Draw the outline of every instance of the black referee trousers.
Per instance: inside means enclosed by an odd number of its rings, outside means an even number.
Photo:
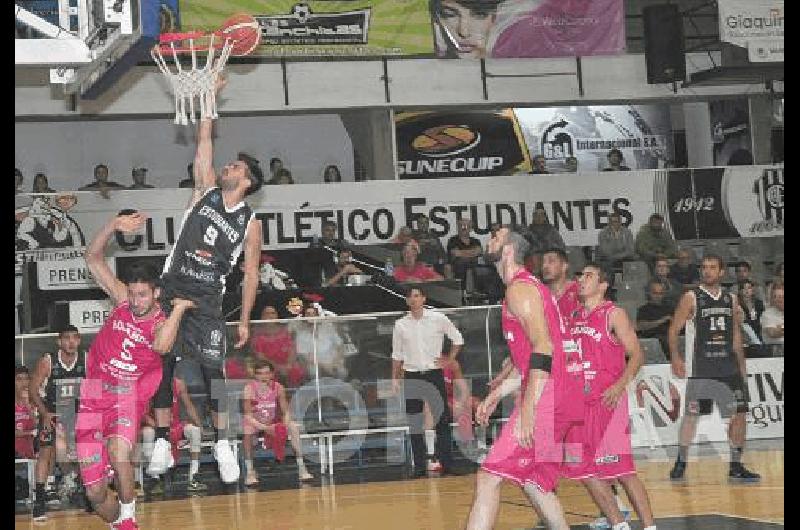
[[[437,422],[435,427],[436,435],[435,455],[445,470],[451,467],[452,461],[451,449],[452,443],[451,423],[452,419],[445,388],[443,372],[440,368],[421,372],[414,372],[404,371],[404,388],[406,413],[408,417],[413,457],[416,470],[426,470],[426,448],[424,434],[423,402],[427,401],[433,417]],[[433,386],[440,397],[439,404],[432,402],[430,393],[433,389],[429,387],[427,391],[411,382],[418,381],[425,382]]]

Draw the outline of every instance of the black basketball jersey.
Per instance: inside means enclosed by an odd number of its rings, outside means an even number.
[[[175,244],[165,263],[163,276],[174,277],[177,281],[193,283],[198,282],[208,289],[223,293],[225,286],[225,279],[237,261],[242,248],[249,223],[253,216],[253,210],[243,201],[229,211],[225,206],[220,188],[215,187],[209,189],[193,207],[187,210]]]
[[[701,286],[693,290],[695,298],[695,310],[693,318],[687,323],[686,342],[687,376],[692,377],[724,377],[738,374],[738,363],[733,348],[733,328],[735,324],[733,310],[733,300],[731,294],[722,289],[716,298],[712,296]]]
[[[86,374],[85,352],[78,352],[74,365],[68,367],[61,360],[59,354],[49,354],[51,367],[50,374],[43,386],[43,398],[48,410],[54,412],[71,412],[76,409],[75,405],[79,397],[80,384]]]

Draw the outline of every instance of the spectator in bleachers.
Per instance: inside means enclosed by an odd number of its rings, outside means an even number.
[[[181,188],[194,188],[195,184],[194,183],[194,174],[193,170],[194,166],[193,162],[188,164],[187,168],[187,172],[188,176],[187,178],[180,181],[178,187]]]
[[[434,267],[439,274],[444,274],[444,268],[447,254],[441,242],[440,238],[435,235],[430,228],[429,218],[423,214],[417,217],[417,229],[412,232],[412,237],[418,242],[420,251],[418,259],[423,262]]]
[[[673,312],[683,292],[682,286],[674,280],[670,278],[669,274],[670,270],[669,265],[669,261],[663,257],[658,257],[655,262],[652,280],[659,281],[664,288],[664,302]],[[648,290],[646,287],[645,294],[648,295]]]
[[[532,162],[533,167],[531,173],[532,174],[549,174],[546,163],[546,159],[543,155],[539,154],[534,156]]]
[[[652,270],[656,257],[662,255],[668,258],[675,257],[677,250],[676,242],[664,227],[664,219],[662,215],[654,212],[649,218],[648,223],[641,227],[635,239],[635,250],[639,257],[649,265]]]
[[[695,262],[693,253],[690,249],[684,248],[677,251],[677,261],[671,266],[669,276],[672,279],[682,286],[684,290],[691,290],[699,285],[700,277],[698,268]]]
[[[362,270],[352,263],[352,251],[348,248],[341,248],[338,252],[338,258],[336,264],[336,268],[333,274],[326,273],[327,279],[324,286],[345,285],[349,276],[355,274],[363,274]]]
[[[742,260],[735,265],[735,280],[737,284],[741,284],[743,282],[748,281],[752,282],[755,290],[755,296],[762,299],[764,298],[764,294],[763,290],[756,280],[752,275],[752,269],[751,265],[748,261]]]
[[[292,418],[284,387],[275,378],[275,367],[266,359],[257,359],[254,364],[254,376],[244,388],[243,401],[243,426],[244,432],[243,443],[246,471],[245,485],[249,487],[258,485],[258,478],[253,463],[253,446],[259,434],[263,436],[263,448],[272,450],[276,459],[281,463],[285,455],[285,445],[288,437],[294,451],[300,481],[313,479],[305,466],[298,427]]]
[[[673,310],[665,301],[665,290],[663,284],[655,278],[648,282],[647,288],[646,303],[638,308],[636,315],[636,329],[637,333],[640,338],[657,338],[666,356],[669,357],[668,336],[668,331],[671,320],[672,320]]]
[[[283,169],[283,163],[281,159],[277,157],[271,158],[269,166],[271,175],[270,181],[277,181],[277,174],[279,170]]]
[[[534,212],[532,222],[528,227],[531,246],[531,252],[537,254],[542,254],[547,250],[553,248],[560,248],[566,252],[566,246],[561,235],[558,231],[549,221],[544,207],[539,206]]]
[[[15,168],[15,195],[23,192],[22,187],[24,180],[23,174],[21,172],[18,168]]]
[[[34,438],[36,434],[36,416],[35,409],[30,400],[29,391],[30,374],[28,368],[24,366],[16,366],[15,371],[15,458],[35,459],[34,446]]]
[[[784,262],[782,261],[776,265],[775,270],[774,276],[771,283],[777,283],[783,285],[784,281]]]
[[[598,241],[596,261],[607,271],[609,278],[613,277],[613,272],[621,270],[622,262],[635,259],[634,250],[634,238],[630,229],[622,224],[621,216],[618,212],[614,212],[609,215],[609,221],[608,226],[601,230],[598,234]]]
[[[578,173],[578,162],[577,158],[573,156],[570,156],[565,159],[565,166],[566,172],[571,173]]]
[[[266,359],[273,363],[278,374],[285,379],[289,387],[298,387],[305,377],[305,371],[301,364],[297,362],[295,342],[288,328],[287,324],[278,322],[267,322],[254,327],[250,341],[251,349],[254,359]],[[260,320],[273,321],[279,318],[278,312],[274,306],[268,305],[263,308]]]
[[[349,248],[351,245],[343,239],[337,238],[337,226],[335,222],[325,220],[321,226],[321,236],[315,236],[309,246],[309,248],[317,248],[328,247],[334,250],[338,250],[344,248]]]
[[[761,344],[763,341],[761,327],[761,317],[765,310],[764,302],[757,296],[754,282],[748,278],[738,282],[738,299],[739,305],[742,311],[742,322],[743,334],[747,339],[749,344]]]
[[[478,261],[478,257],[482,255],[483,251],[480,240],[471,236],[472,228],[472,220],[465,218],[458,220],[458,233],[450,238],[447,243],[448,265],[446,268],[446,275],[461,280],[462,286],[466,285],[467,270],[474,267]]]
[[[417,260],[419,252],[417,243],[412,240],[404,245],[402,253],[402,259],[400,264],[394,268],[394,278],[399,282],[420,282],[441,280],[444,278],[439,274],[430,266]]]
[[[102,192],[109,190],[120,189],[124,189],[126,187],[114,181],[109,181],[109,169],[107,165],[103,164],[97,164],[94,169],[94,175],[95,181],[78,189],[81,191],[89,191],[98,190]]]
[[[280,168],[276,173],[275,177],[267,182],[267,184],[272,185],[287,185],[294,184],[292,174],[289,170],[285,168]]]
[[[616,148],[612,148],[607,154],[607,158],[609,165],[609,167],[603,169],[603,171],[630,171],[630,168],[622,164],[624,157],[621,151]]]
[[[337,165],[329,165],[324,169],[323,176],[323,181],[326,183],[337,183],[342,181],[341,173]]]
[[[770,304],[761,316],[762,339],[765,344],[784,344],[784,287],[782,283],[773,283],[770,287]]]
[[[145,189],[153,189],[154,186],[146,183],[145,181],[147,173],[147,168],[141,167],[134,167],[132,170],[132,177],[133,183],[128,189],[134,190]]]
[[[47,176],[43,173],[37,173],[34,177],[32,189],[32,193],[53,193],[57,191],[49,187]]]
[[[399,228],[397,236],[389,242],[393,244],[398,245],[402,248],[407,244],[413,244],[419,251],[419,246],[418,242],[414,239],[413,234],[413,230],[407,226],[403,226]]]

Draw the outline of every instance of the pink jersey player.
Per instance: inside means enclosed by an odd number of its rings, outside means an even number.
[[[561,295],[557,297],[557,301],[560,314],[566,323],[571,319],[574,314],[581,310],[582,306],[579,295],[579,286],[577,282],[573,280],[567,283]]]
[[[15,432],[33,433],[36,428],[36,414],[35,416],[33,405],[27,402],[15,402]],[[32,459],[35,458],[33,439],[33,434],[28,434],[23,436],[21,435],[15,436],[15,457]]]
[[[155,327],[164,321],[164,316],[160,309],[144,319],[137,319],[132,312],[128,301],[123,301],[112,312],[96,337],[88,353],[86,378],[81,382],[80,403],[76,425],[76,437],[79,460],[93,465],[83,465],[81,471],[84,482],[87,486],[103,478],[109,461],[104,442],[107,437],[117,436],[125,440],[132,448],[136,443],[141,416],[145,412],[148,402],[157,389],[161,379],[161,356],[153,350]]]
[[[533,451],[519,446],[513,433],[519,413],[519,406],[515,408],[501,434],[484,461],[483,469],[523,485],[527,482],[534,482],[542,491],[552,491],[557,483],[563,450],[560,443],[569,427],[582,419],[582,376],[579,369],[580,363],[576,352],[564,344],[565,329],[555,300],[548,288],[525,269],[518,271],[511,282],[528,282],[536,287],[543,301],[545,318],[553,347],[551,374],[536,406]],[[515,368],[522,376],[522,388],[527,384],[531,352],[537,351],[537,345],[531,343],[520,321],[510,313],[505,301],[502,308],[502,328],[510,349],[511,358]]]

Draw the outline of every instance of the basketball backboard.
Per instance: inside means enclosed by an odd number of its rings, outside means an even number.
[[[95,99],[118,80],[122,75],[139,62],[150,59],[150,50],[157,42],[162,31],[169,31],[179,25],[178,0],[16,0],[15,11],[17,30],[15,45],[15,64],[19,67],[50,67],[50,83],[63,86],[65,94],[78,94],[85,99]]]

